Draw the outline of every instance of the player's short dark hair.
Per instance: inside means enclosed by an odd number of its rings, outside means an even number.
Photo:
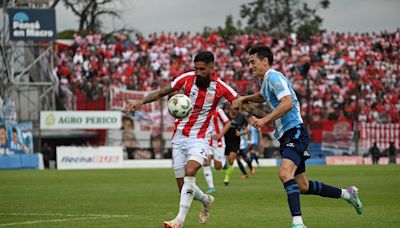
[[[1,128],[5,129],[5,125],[4,124],[0,124],[0,128]]]
[[[196,56],[195,55],[194,62],[205,62],[206,64],[211,63],[215,62],[214,61],[214,56],[211,52],[207,51],[201,51],[203,52],[199,52]]]
[[[259,44],[250,48],[249,53],[249,55],[254,55],[255,53],[257,57],[261,60],[265,58],[268,58],[269,65],[271,66],[273,63],[273,54],[270,48],[269,47],[264,45]]]

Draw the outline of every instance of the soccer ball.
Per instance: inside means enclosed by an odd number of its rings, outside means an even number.
[[[186,95],[182,94],[177,94],[173,96],[168,100],[168,110],[171,115],[175,118],[179,118],[178,119],[187,117],[191,112],[193,110],[193,106],[190,99]]]

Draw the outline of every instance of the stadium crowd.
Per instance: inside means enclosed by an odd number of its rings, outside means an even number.
[[[187,33],[170,33],[152,34],[146,37],[136,34],[132,36],[117,34],[109,38],[99,33],[90,33],[83,37],[75,33],[73,45],[67,48],[60,46],[57,50],[56,72],[60,83],[60,96],[67,99],[67,107],[72,108],[71,101],[75,89],[81,90],[89,99],[96,99],[100,96],[108,96],[110,86],[135,90],[152,90],[164,86],[177,76],[192,69],[192,58],[200,50],[209,50],[217,56],[216,63],[220,77],[241,94],[247,94],[257,90],[257,85],[247,68],[247,51],[252,44],[261,43],[270,46],[275,54],[273,68],[282,72],[291,80],[302,107],[303,117],[307,111],[307,80],[310,88],[310,110],[314,121],[329,119],[353,119],[358,102],[360,109],[359,120],[365,122],[400,123],[400,103],[399,99],[400,89],[400,30],[391,33],[387,32],[367,34],[349,34],[330,32],[319,33],[304,40],[297,39],[296,34],[284,37],[267,36],[261,33],[251,35],[241,34],[225,39],[217,33],[212,33],[207,36]]]

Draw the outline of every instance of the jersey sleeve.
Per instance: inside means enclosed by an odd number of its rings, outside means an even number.
[[[289,95],[291,95],[291,93],[287,85],[287,83],[283,76],[282,76],[279,74],[271,74],[269,78],[269,86],[271,90],[276,96],[279,101],[282,97]]]
[[[225,124],[230,122],[229,118],[227,116],[223,110],[223,109],[220,108],[217,110],[218,114],[218,118]]]
[[[223,97],[224,97],[230,102],[231,102],[238,96],[237,92],[224,82],[220,79],[218,79],[218,81],[220,85],[219,89],[221,89],[223,93]]]
[[[189,76],[193,74],[193,72],[187,72],[189,73],[185,73],[177,77],[170,83],[171,87],[175,90],[178,90],[184,86],[189,77]]]

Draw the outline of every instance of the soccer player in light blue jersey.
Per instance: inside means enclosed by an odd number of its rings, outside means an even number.
[[[304,124],[300,112],[300,105],[288,79],[281,73],[271,68],[273,61],[273,54],[269,47],[262,45],[256,45],[249,50],[249,67],[255,77],[259,79],[260,91],[251,95],[240,97],[233,103],[232,107],[236,109],[241,108],[243,104],[250,102],[261,103],[266,102],[272,112],[261,118],[250,118],[249,123],[258,128],[272,123],[275,129],[274,135],[280,142],[280,150],[282,154],[282,160],[279,171],[279,177],[284,186],[287,196],[289,206],[292,216],[292,227],[298,228],[305,227],[302,219],[300,205],[300,194],[312,194],[332,198],[340,198],[344,199],[355,207],[357,213],[362,214],[363,208],[357,194],[358,190],[355,186],[351,186],[345,189],[330,186],[318,181],[308,180],[305,174],[305,162],[310,156],[307,150],[309,142],[309,137],[307,129]]]

